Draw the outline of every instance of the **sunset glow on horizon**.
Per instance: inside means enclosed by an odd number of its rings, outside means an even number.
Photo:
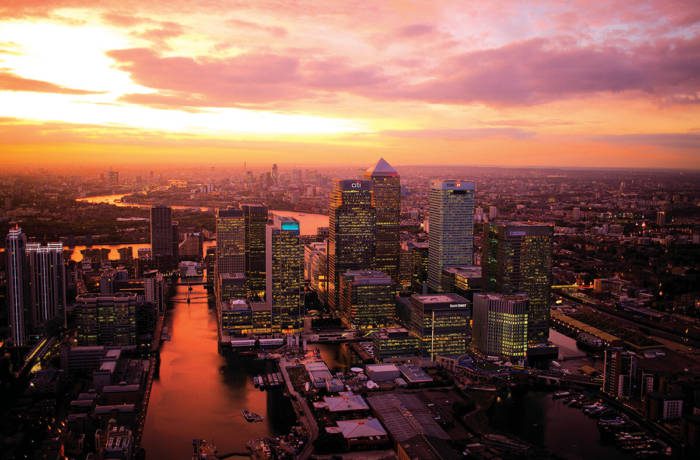
[[[344,2],[210,1],[202,5],[186,2],[52,0],[0,2],[0,154],[6,167],[16,168],[42,161],[42,165],[99,164],[151,162],[230,163],[239,161],[318,164],[363,163],[382,155],[393,164],[460,164],[464,165],[700,168],[700,15],[696,1],[537,2],[528,6],[520,2]]]

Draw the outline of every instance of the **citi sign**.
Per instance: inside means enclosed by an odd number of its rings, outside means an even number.
[[[354,182],[350,184],[353,189],[361,189],[363,184],[361,183],[363,182]]]

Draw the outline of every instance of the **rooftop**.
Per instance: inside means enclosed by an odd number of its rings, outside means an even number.
[[[362,396],[351,392],[342,392],[337,396],[326,396],[323,398],[325,404],[328,408],[329,411],[334,412],[360,411],[369,410],[369,407]]]
[[[428,375],[423,369],[417,366],[411,365],[404,365],[398,366],[405,379],[410,383],[425,383],[432,382],[433,378]]]
[[[436,179],[431,181],[431,190],[445,190],[468,191],[475,191],[476,185],[474,181],[467,180],[449,179]]]
[[[425,295],[415,294],[411,297],[423,304],[454,303],[463,304],[467,302],[465,298],[456,294],[450,293],[443,294],[431,294]]]
[[[465,276],[471,278],[478,278],[482,277],[482,266],[457,266],[455,267],[449,267],[444,269],[443,271],[448,273],[462,275],[460,276]]]
[[[337,424],[344,438],[348,439],[365,438],[376,436],[382,437],[387,435],[386,431],[378,420],[374,418],[368,418],[366,419],[344,420],[337,421]]]
[[[387,162],[382,158],[380,158],[374,167],[371,167],[366,170],[365,174],[367,177],[392,176],[399,176],[398,172]]]

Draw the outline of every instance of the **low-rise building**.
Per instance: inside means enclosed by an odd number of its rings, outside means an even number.
[[[399,327],[391,327],[382,329],[372,334],[372,344],[375,358],[380,361],[400,360],[406,358],[420,355],[420,339],[415,335],[410,333],[407,329]]]

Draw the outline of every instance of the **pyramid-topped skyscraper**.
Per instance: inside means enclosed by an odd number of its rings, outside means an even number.
[[[399,177],[398,172],[387,162],[382,158],[380,158],[376,165],[367,169],[365,173],[366,178],[377,177]]]
[[[397,171],[381,157],[376,165],[366,170],[365,179],[372,181],[372,203],[376,210],[376,216],[375,233],[376,237],[375,258],[375,269],[387,273],[398,286],[399,278],[400,236],[400,222],[401,200],[400,177]]]

